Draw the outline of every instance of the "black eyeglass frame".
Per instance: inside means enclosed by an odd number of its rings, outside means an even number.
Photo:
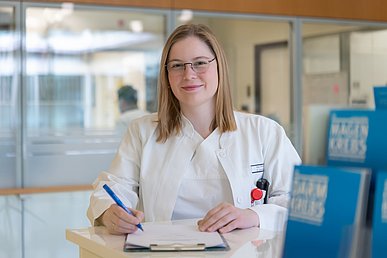
[[[185,71],[187,63],[188,64],[189,64],[192,70],[196,73],[199,73],[194,69],[193,64],[196,62],[184,62],[186,63],[182,63],[182,64],[184,68],[182,71]],[[207,65],[208,65],[216,59],[216,57],[213,58],[213,59],[206,61],[208,62]],[[171,72],[168,69],[168,64],[170,63],[169,61],[166,65],[165,63],[165,67],[168,72]],[[172,62],[174,61],[170,61]],[[207,68],[208,70],[208,67]]]

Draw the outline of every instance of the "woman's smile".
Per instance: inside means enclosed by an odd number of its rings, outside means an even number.
[[[182,87],[183,90],[191,92],[191,91],[195,91],[204,86],[203,85],[203,84],[196,84],[191,85],[187,85]]]

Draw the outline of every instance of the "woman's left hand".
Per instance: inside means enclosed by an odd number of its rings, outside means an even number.
[[[199,230],[202,231],[212,232],[217,231],[221,233],[226,233],[238,228],[240,229],[253,227],[256,226],[260,226],[259,217],[256,212],[250,209],[241,209],[236,207],[231,204],[227,203],[222,203],[217,206],[209,211],[208,212],[203,219],[198,221]]]

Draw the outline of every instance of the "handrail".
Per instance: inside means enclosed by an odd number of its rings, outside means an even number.
[[[64,192],[85,191],[93,190],[92,189],[92,185],[69,185],[67,186],[59,186],[37,187],[15,188],[9,188],[1,189],[0,187],[0,196],[11,195],[15,195],[34,194],[47,193]]]

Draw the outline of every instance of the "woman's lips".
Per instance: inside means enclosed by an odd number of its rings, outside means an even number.
[[[203,86],[201,85],[190,85],[182,87],[184,90],[189,91],[193,91]]]

